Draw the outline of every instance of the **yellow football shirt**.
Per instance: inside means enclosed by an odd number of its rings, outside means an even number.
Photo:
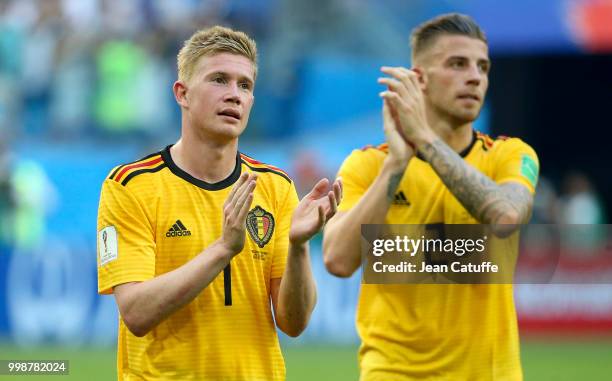
[[[421,284],[395,285],[362,284],[357,311],[357,329],[362,341],[359,353],[361,380],[367,381],[412,380],[452,381],[463,380],[522,380],[518,333],[513,296],[512,285]],[[395,200],[389,208],[385,224],[473,224],[477,222],[450,192],[427,162],[415,157],[410,161],[405,174],[396,191]],[[533,194],[537,180],[539,164],[534,150],[519,139],[499,138],[494,140],[483,134],[474,132],[472,143],[460,154],[465,161],[499,184],[512,181],[524,184]],[[347,211],[355,205],[377,176],[387,153],[387,145],[355,151],[345,160],[339,172],[344,184],[344,197],[338,210]]]
[[[143,337],[134,337],[120,318],[118,338],[118,380],[285,380],[285,369],[271,309],[270,279],[282,277],[288,252],[288,235],[292,213],[298,202],[296,190],[288,176],[278,168],[263,164],[243,154],[237,154],[235,170],[226,180],[212,184],[196,179],[175,165],[168,148],[133,163],[117,166],[103,183],[98,213],[98,292],[104,294],[112,293],[114,286],[128,282],[145,281],[177,268],[187,262],[220,237],[222,232],[223,205],[233,185],[243,171],[256,171],[259,176],[251,209],[246,219],[247,237],[244,250],[232,259],[230,265],[190,303],[174,313]]]

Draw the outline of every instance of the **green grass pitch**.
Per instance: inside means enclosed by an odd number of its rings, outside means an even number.
[[[576,380],[595,381],[612,380],[612,340],[587,341],[535,340],[523,341],[521,352],[524,371],[526,381],[572,381]],[[70,363],[70,376],[0,376],[0,380],[77,380],[100,381],[116,380],[116,363],[114,350],[104,349],[75,349],[48,347],[24,350],[5,344],[0,346],[0,359],[68,359]],[[290,346],[283,349],[286,362],[288,381],[329,381],[358,380],[356,346],[322,346]]]

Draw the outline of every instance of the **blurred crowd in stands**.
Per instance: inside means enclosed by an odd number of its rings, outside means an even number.
[[[291,98],[299,88],[297,71],[306,54],[329,51],[382,56],[396,55],[398,39],[392,31],[393,22],[378,22],[379,27],[373,29],[360,27],[375,23],[387,16],[371,10],[376,6],[364,0],[347,1],[247,0],[1,0],[0,5],[0,135],[54,138],[65,138],[134,132],[153,137],[175,131],[180,113],[173,100],[171,86],[176,77],[176,55],[184,40],[199,28],[217,24],[238,26],[257,40],[260,54],[260,73],[255,95],[262,94],[247,134],[274,136],[291,133]],[[258,120],[257,110],[276,116]],[[396,5],[394,9],[402,9],[400,2]]]
[[[93,133],[142,131],[147,134],[155,134],[171,125],[178,112],[172,103],[171,85],[175,78],[175,58],[182,41],[198,27],[231,21],[232,17],[256,17],[257,6],[248,7],[249,1],[237,2],[219,0],[199,1],[148,0],[136,1],[106,0],[13,0],[0,2],[0,132],[5,135],[19,136],[72,137]]]
[[[47,232],[46,217],[56,208],[58,197],[55,188],[41,165],[35,161],[19,158],[12,154],[6,143],[0,141],[0,254],[11,249],[27,249],[38,246],[44,239]]]

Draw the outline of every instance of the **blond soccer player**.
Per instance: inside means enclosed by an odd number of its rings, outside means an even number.
[[[182,113],[181,137],[176,143],[135,162],[115,167],[103,183],[98,216],[98,291],[103,294],[114,294],[120,313],[118,340],[118,380],[285,380],[285,368],[276,332],[277,327],[290,336],[297,336],[305,329],[316,301],[316,291],[310,266],[308,242],[336,212],[341,190],[338,180],[331,187],[326,179],[319,181],[310,193],[299,202],[293,182],[282,170],[260,162],[238,151],[238,141],[247,124],[254,99],[253,93],[257,70],[255,42],[243,33],[219,26],[196,32],[178,53],[178,78],[172,89]]]

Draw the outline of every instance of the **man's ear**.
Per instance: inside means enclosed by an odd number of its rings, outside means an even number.
[[[421,87],[421,90],[425,90],[427,83],[427,78],[425,70],[421,67],[420,66],[416,66],[410,69],[416,73],[417,73],[417,75],[418,81]]]
[[[173,92],[176,100],[178,104],[182,107],[186,108],[188,107],[187,92],[188,90],[186,85],[182,80],[178,80],[174,82],[173,87]]]

